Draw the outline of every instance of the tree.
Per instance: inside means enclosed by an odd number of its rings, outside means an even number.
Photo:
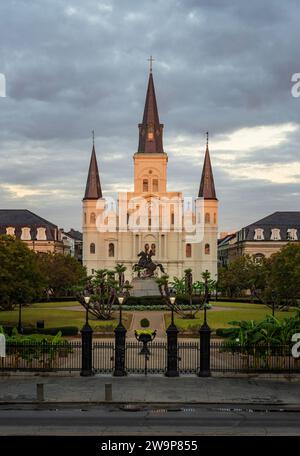
[[[119,288],[121,289],[123,287],[125,279],[124,274],[127,268],[121,263],[117,263],[116,267],[115,265],[115,270],[118,276]]]
[[[95,276],[89,277],[85,286],[78,290],[77,298],[84,308],[88,310],[90,314],[100,320],[108,320],[112,319],[113,305],[117,303],[118,294],[122,294],[125,298],[129,295],[129,291],[132,287],[126,280],[124,283],[124,272],[127,270],[125,266],[118,264],[115,270],[100,269],[95,272]],[[86,295],[90,296],[90,301],[87,305],[84,298]]]
[[[278,252],[272,255],[269,261],[269,268],[266,277],[266,285],[262,297],[263,301],[268,305],[273,308],[273,315],[276,307],[282,310],[284,309],[288,309],[290,305],[297,305],[297,299],[300,295],[300,245],[291,243],[284,247]]]
[[[202,281],[192,282],[192,269],[185,269],[185,277],[181,278],[174,277],[172,282],[169,282],[169,276],[166,274],[156,279],[161,296],[164,298],[164,302],[176,313],[184,318],[195,318],[198,311],[200,309],[209,301],[211,292],[215,290],[216,282],[210,279],[210,273],[206,271],[202,273]],[[176,301],[172,306],[170,299],[171,294],[174,290],[177,296],[188,296],[190,305],[192,308],[193,295],[198,297],[199,308],[194,311],[191,310],[187,313],[181,310]]]
[[[19,303],[23,304],[32,302],[41,296],[44,284],[43,277],[39,270],[36,258],[36,254],[29,249],[23,242],[10,236],[0,236],[0,309],[5,310],[11,310]]]
[[[249,255],[243,255],[232,260],[226,267],[222,267],[219,269],[218,288],[220,290],[231,297],[236,296],[241,296],[245,291],[250,290],[251,296],[252,298],[264,289],[266,284],[266,277],[268,270],[268,260],[264,258],[258,260],[257,258]]]
[[[86,280],[86,268],[81,265],[75,258],[69,255],[65,255],[58,253],[37,253],[37,258],[38,266],[45,280],[45,290],[50,292],[54,297],[65,296],[71,293],[74,287],[83,284]]]

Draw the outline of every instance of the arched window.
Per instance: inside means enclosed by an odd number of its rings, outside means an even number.
[[[158,179],[153,179],[152,182],[152,189],[154,192],[158,192]]]
[[[109,243],[108,252],[108,256],[110,257],[114,257],[115,255],[115,248],[114,243]]]
[[[216,212],[215,214],[214,212],[214,224],[218,223],[217,222]]]
[[[210,253],[210,246],[207,242],[207,244],[205,244],[205,254],[209,255]]]
[[[148,192],[149,190],[148,179],[143,179],[143,192]]]
[[[86,211],[84,214],[84,224],[86,224],[87,220],[86,215]]]
[[[189,258],[192,256],[192,247],[190,243],[187,243],[186,246],[186,257]]]
[[[171,215],[171,225],[174,225],[175,219],[174,212],[172,212]]]
[[[90,222],[91,224],[95,224],[96,220],[95,212],[94,214],[93,211],[90,215]]]
[[[95,254],[95,243],[91,243],[90,246],[90,254]]]
[[[164,259],[165,255],[165,235],[161,235],[161,255]]]
[[[209,213],[205,213],[205,224],[209,224],[210,222],[210,214]]]
[[[153,141],[154,137],[154,129],[152,124],[151,123],[148,127],[148,135],[147,133],[148,139],[149,141]]]

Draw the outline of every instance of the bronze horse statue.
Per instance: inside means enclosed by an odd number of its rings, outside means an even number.
[[[151,258],[154,254],[154,253],[151,249],[149,253],[148,252],[147,245],[146,243],[145,250],[146,251],[142,251],[137,255],[139,258],[139,262],[133,265],[133,270],[134,272],[138,271],[138,277],[141,277],[141,271],[142,269],[146,270],[143,273],[142,277],[151,277],[153,276],[156,269],[159,268],[162,273],[166,272],[165,271],[162,264],[160,263],[154,263]]]

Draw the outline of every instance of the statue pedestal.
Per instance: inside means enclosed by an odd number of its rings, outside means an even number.
[[[155,278],[151,277],[147,278],[137,278],[137,277],[132,280],[131,284],[133,287],[130,291],[130,295],[133,296],[137,297],[146,296],[160,296],[158,285],[155,281]]]

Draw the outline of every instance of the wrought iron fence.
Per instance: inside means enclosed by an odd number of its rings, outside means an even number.
[[[114,369],[114,357],[115,343],[111,341],[102,341],[98,342],[93,342],[93,369],[95,373],[112,373]]]
[[[300,373],[300,360],[292,357],[291,350],[291,345],[251,344],[243,345],[235,343],[223,342],[212,342],[210,348],[210,367],[212,372],[243,372],[247,373],[251,372],[290,373]]]
[[[28,342],[24,343],[16,342],[8,342],[6,345],[6,357],[0,359],[0,371],[80,371],[81,367],[81,342],[70,342],[66,341],[57,344],[44,341],[42,342]]]
[[[217,372],[253,373],[257,372],[282,373],[300,373],[300,360],[292,357],[290,344],[282,345],[242,345],[235,343],[229,343],[225,341],[210,342],[210,369],[212,373]],[[13,342],[6,342],[6,358],[0,358],[0,371],[34,371],[38,372],[69,371],[80,371],[82,367],[82,342],[66,341],[63,343],[55,344],[48,342],[29,342],[25,343]],[[132,373],[139,374],[165,374],[167,367],[168,346],[166,341],[152,342],[148,344],[149,353],[142,352],[143,344],[136,341],[127,341],[125,345],[125,370],[128,374]],[[200,364],[200,341],[186,341],[180,340],[177,345],[178,351],[178,368],[179,374],[199,374]],[[92,350],[93,368],[94,373],[113,373],[115,364],[115,341],[94,341]]]
[[[178,368],[180,374],[196,374],[199,372],[200,360],[200,341],[185,342],[187,341],[181,341],[178,345]]]
[[[148,373],[152,374],[165,373],[167,364],[167,342],[148,342],[148,352],[143,351],[143,344],[138,342],[132,341],[134,342],[127,342],[125,350],[125,368],[128,373],[141,373],[147,375]]]

